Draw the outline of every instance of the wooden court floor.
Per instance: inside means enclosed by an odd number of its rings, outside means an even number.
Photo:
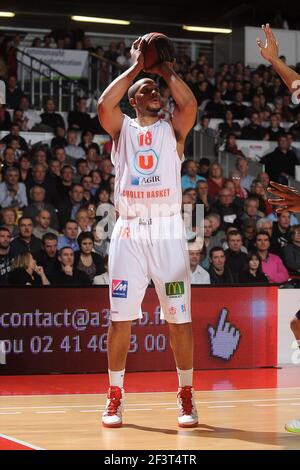
[[[139,449],[154,450],[170,449],[174,450],[233,449],[263,450],[300,449],[300,435],[289,434],[283,429],[286,421],[300,416],[300,388],[293,388],[216,391],[204,391],[196,392],[196,399],[199,415],[199,425],[197,429],[181,430],[177,426],[176,394],[167,392],[161,393],[130,393],[126,395],[126,410],[124,414],[124,426],[120,429],[106,429],[101,427],[100,419],[105,401],[105,395],[96,394],[74,395],[12,396],[0,396],[0,433],[25,442],[43,449],[65,449],[114,450]]]

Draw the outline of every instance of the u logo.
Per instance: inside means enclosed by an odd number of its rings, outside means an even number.
[[[156,169],[158,164],[158,159],[157,155],[154,150],[150,149],[149,150],[143,151],[138,151],[135,156],[135,169],[140,173],[144,175],[149,175],[153,173]]]

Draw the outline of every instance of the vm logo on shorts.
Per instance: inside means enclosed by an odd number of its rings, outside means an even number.
[[[183,296],[185,291],[184,286],[184,282],[182,281],[173,281],[175,282],[165,283],[166,295],[171,298],[176,298],[181,297]]]
[[[6,104],[6,86],[4,81],[0,80],[0,105]]]
[[[128,281],[122,280],[112,280],[112,297],[117,298],[127,298],[128,290]]]

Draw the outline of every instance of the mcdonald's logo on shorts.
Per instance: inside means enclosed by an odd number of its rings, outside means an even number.
[[[175,282],[165,283],[166,295],[171,298],[178,298],[183,296],[185,291],[184,286],[184,282],[182,281],[173,281]]]

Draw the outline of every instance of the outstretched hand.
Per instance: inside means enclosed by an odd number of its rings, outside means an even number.
[[[277,40],[269,24],[265,24],[267,25],[262,25],[262,29],[264,33],[266,41],[264,45],[262,41],[260,38],[257,38],[257,44],[260,49],[261,54],[264,59],[270,62],[271,62],[279,56],[279,45]]]
[[[277,207],[276,212],[279,213],[286,211],[295,212],[300,212],[300,194],[295,188],[287,186],[274,182],[270,182],[270,186],[267,191],[277,197],[276,199],[268,199],[268,202],[273,206]]]

